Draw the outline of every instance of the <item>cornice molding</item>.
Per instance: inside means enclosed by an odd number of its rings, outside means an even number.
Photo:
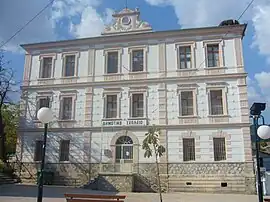
[[[250,127],[250,123],[222,123],[218,124],[193,124],[173,125],[154,125],[157,127],[163,130],[176,129],[186,130],[187,128],[194,129],[215,129],[219,128],[223,129],[225,128],[234,129],[246,127]],[[130,127],[125,126],[121,126],[117,127],[118,126],[106,127],[84,127],[62,128],[50,128],[49,127],[48,132],[73,132],[85,131],[98,132],[102,131],[104,132],[109,131],[113,131],[117,132],[119,130],[123,130],[123,128],[126,130],[140,131],[144,131],[153,125],[149,125],[147,126],[128,126]],[[45,128],[18,128],[18,132],[43,132]]]
[[[90,87],[94,87],[99,86],[108,87],[120,85],[120,86],[125,85],[129,85],[132,83],[133,85],[138,84],[138,85],[153,84],[157,84],[162,82],[167,83],[168,83],[172,82],[177,83],[181,82],[183,84],[187,83],[189,84],[193,82],[197,83],[199,81],[203,81],[208,80],[213,81],[217,80],[219,81],[223,79],[229,80],[230,79],[245,78],[247,77],[247,73],[231,73],[231,74],[209,75],[201,75],[189,77],[177,77],[155,78],[148,78],[147,80],[143,79],[131,79],[127,80],[109,81],[100,81],[82,82],[67,84],[63,83],[65,84],[58,83],[60,84],[53,84],[41,85],[21,86],[22,91],[23,90],[34,89],[42,89],[59,88]]]
[[[225,26],[221,26],[198,28],[184,29],[165,31],[152,32],[148,32],[129,34],[124,34],[104,36],[94,37],[81,39],[67,40],[61,41],[49,42],[30,44],[24,44],[20,46],[25,49],[25,51],[29,53],[39,50],[39,51],[51,49],[61,49],[69,47],[76,47],[85,46],[85,44],[92,45],[96,45],[114,43],[122,43],[136,41],[159,40],[165,40],[169,38],[174,39],[172,38],[195,37],[202,37],[206,36],[210,39],[217,36],[224,38],[228,37],[232,38],[233,36],[234,38],[238,37],[242,38],[244,34],[247,24],[241,24],[243,25]],[[223,37],[225,33],[230,33],[230,36]]]

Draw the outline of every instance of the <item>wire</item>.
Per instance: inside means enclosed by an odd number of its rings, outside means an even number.
[[[239,21],[250,7],[254,2],[256,0],[251,0],[247,6],[237,19],[237,21]],[[204,59],[200,64],[198,68],[199,68],[205,63],[206,59],[206,57],[204,57]],[[228,33],[229,35],[229,30],[226,34],[225,32],[224,38]]]
[[[9,38],[5,41],[2,42],[0,46],[0,49],[4,46],[9,42],[22,31],[33,21],[45,10],[56,0],[52,0],[43,8],[32,18],[25,24],[19,29]]]

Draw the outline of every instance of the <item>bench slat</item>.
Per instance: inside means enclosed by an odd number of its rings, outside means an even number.
[[[119,200],[111,199],[113,200],[107,199],[109,200],[105,199],[100,200],[98,199],[66,199],[67,202],[124,202],[123,200]]]
[[[123,195],[103,195],[99,194],[101,195],[95,194],[65,194],[63,195],[67,198],[86,198],[93,199],[91,198],[96,199],[124,199],[127,197]]]

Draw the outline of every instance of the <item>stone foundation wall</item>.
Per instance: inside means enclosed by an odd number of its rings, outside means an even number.
[[[160,164],[160,173],[162,190],[171,192],[175,191],[210,192],[235,193],[255,194],[255,176],[253,170],[253,162],[243,163],[229,163],[221,162],[219,163],[190,163],[168,164]],[[110,173],[117,172],[116,165],[110,164],[89,164],[71,163],[55,164],[51,163],[46,166],[47,169],[52,171],[55,173],[54,184],[68,185],[77,186],[86,184],[91,180],[97,178],[100,171],[103,173]],[[134,187],[138,187],[141,182],[140,176],[143,178],[148,180],[151,185],[157,185],[156,164],[133,164],[133,173],[139,174],[134,179]],[[39,164],[33,163],[23,163],[21,167],[21,171],[19,175],[23,182],[36,182],[36,173],[39,167]]]

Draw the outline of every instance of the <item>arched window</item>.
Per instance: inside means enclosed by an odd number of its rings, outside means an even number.
[[[133,162],[133,143],[132,139],[128,136],[122,136],[118,138],[116,142],[116,162],[120,162],[120,160],[124,160],[124,162],[129,163]]]

